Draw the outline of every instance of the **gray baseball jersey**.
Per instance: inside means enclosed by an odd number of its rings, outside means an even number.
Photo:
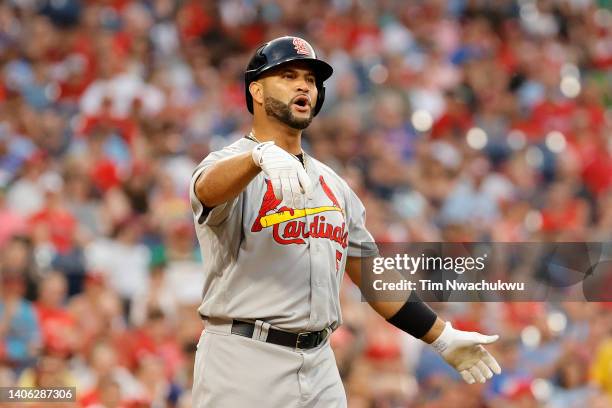
[[[303,208],[289,208],[274,196],[271,184],[263,172],[259,173],[239,196],[210,210],[205,209],[194,193],[195,182],[202,172],[219,160],[254,148],[257,143],[244,137],[221,150],[211,153],[198,165],[192,177],[190,192],[197,234],[202,252],[205,276],[202,302],[198,310],[202,316],[224,319],[263,320],[278,328],[291,331],[317,331],[329,326],[336,327],[341,323],[339,292],[347,257],[373,256],[378,253],[372,237],[365,227],[365,208],[347,184],[332,169],[304,153],[305,168],[313,184],[313,196],[305,201]]]

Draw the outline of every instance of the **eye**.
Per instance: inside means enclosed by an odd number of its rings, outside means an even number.
[[[306,79],[308,83],[314,84],[315,82],[315,77],[313,76],[308,76]]]
[[[295,74],[293,72],[289,71],[285,71],[282,75],[282,78],[289,79],[293,79],[295,78]]]

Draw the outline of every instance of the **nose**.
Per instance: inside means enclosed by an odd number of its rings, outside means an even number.
[[[296,83],[297,90],[305,93],[309,93],[311,91],[311,87],[310,84],[307,79],[306,76],[299,76],[297,79],[297,85]]]
[[[297,90],[304,93],[309,93],[310,91],[310,87],[306,79],[302,78],[298,80],[297,85]]]

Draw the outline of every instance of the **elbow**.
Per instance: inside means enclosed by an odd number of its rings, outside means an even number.
[[[205,207],[211,208],[219,204],[214,202],[214,198],[211,194],[211,190],[208,185],[207,180],[206,174],[202,173],[196,182],[194,190],[196,195],[199,200]]]

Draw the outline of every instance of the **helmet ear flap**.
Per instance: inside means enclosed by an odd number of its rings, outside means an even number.
[[[323,105],[325,97],[325,88],[322,84],[316,88],[318,88],[318,93],[317,102],[314,109],[313,114],[313,116],[316,116],[319,112]]]

